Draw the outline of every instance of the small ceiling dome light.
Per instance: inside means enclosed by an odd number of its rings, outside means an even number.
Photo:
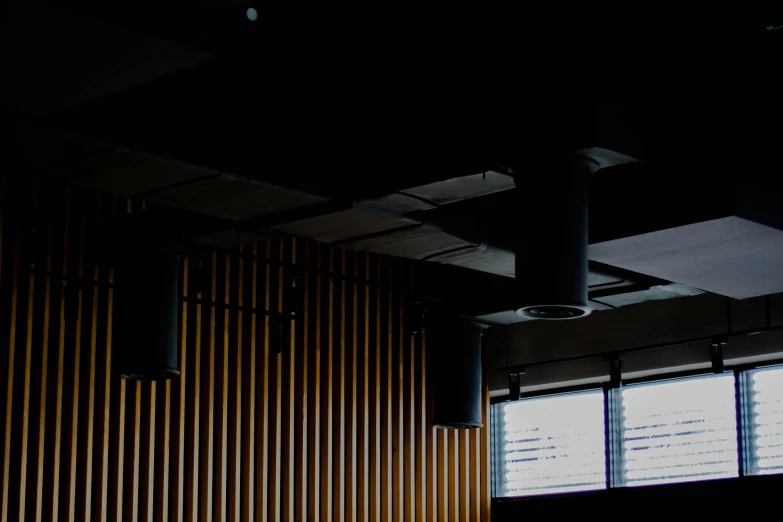
[[[579,157],[562,155],[554,161],[548,154],[542,163],[514,168],[520,229],[515,252],[515,276],[519,301],[517,312],[521,316],[533,319],[564,320],[585,317],[591,312],[588,302],[587,286],[588,264],[587,250],[588,242],[588,184],[591,170]]]
[[[256,21],[258,17],[258,13],[256,9],[252,7],[251,7],[247,9],[246,14],[248,20],[252,22]]]
[[[430,323],[428,315],[426,331],[427,346],[430,353],[428,367],[432,368],[430,375],[434,382],[434,402],[433,423],[436,428],[453,429],[482,428],[482,362],[481,351],[484,326],[456,315],[441,314]]]
[[[149,250],[126,251],[115,267],[113,346],[121,378],[132,380],[166,380],[180,375],[177,362],[180,258],[178,254],[157,248]]]

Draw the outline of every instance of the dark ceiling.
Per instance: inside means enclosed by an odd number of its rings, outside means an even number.
[[[590,183],[589,242],[596,243],[737,214],[783,228],[782,198],[772,182],[780,170],[779,144],[783,142],[783,77],[777,71],[783,45],[783,20],[767,15],[751,20],[709,13],[696,16],[624,10],[607,13],[556,4],[501,10],[485,5],[447,6],[224,1],[177,2],[65,2],[9,5],[1,35],[5,82],[0,110],[8,123],[7,162],[20,174],[62,167],[68,158],[90,161],[146,154],[205,171],[169,181],[188,185],[168,198],[182,208],[222,217],[202,233],[231,229],[243,241],[247,231],[335,215],[335,227],[373,224],[353,206],[404,190],[489,171],[508,173],[511,165],[518,187],[525,177],[546,172],[549,159],[580,148],[599,147],[631,156],[639,162],[604,168]],[[456,231],[461,244],[428,228],[418,243],[449,245],[482,253],[486,244],[508,252],[519,229],[509,191],[489,192],[437,208],[428,205],[381,223],[411,246],[410,222]],[[144,162],[144,171],[122,165],[138,190],[116,190],[134,196],[151,194],[131,178],[156,171]],[[292,209],[256,218],[254,209],[282,204],[287,189]],[[258,196],[233,178],[203,182],[226,174],[266,184]],[[52,132],[72,140],[92,140],[100,146],[51,144]],[[245,11],[252,6],[260,14],[256,22],[249,21]],[[292,227],[318,239],[313,228]],[[349,233],[342,244],[360,245]]]
[[[761,160],[776,142],[772,124],[781,117],[780,78],[774,71],[783,36],[764,28],[775,21],[761,18],[755,23],[632,12],[562,14],[562,6],[501,12],[474,5],[462,9],[451,7],[354,6],[317,3],[210,1],[194,2],[70,2],[13,7],[3,52],[10,61],[10,95],[4,97],[4,110],[18,117],[34,115],[50,125],[182,160],[333,196],[365,197],[509,164],[561,150],[597,145],[676,168],[686,163],[729,170],[744,162]],[[127,75],[126,88],[95,90],[94,99],[63,99],[59,106],[47,104],[71,85],[86,93],[106,70]],[[70,32],[84,18],[126,38],[109,39],[95,28],[94,52],[69,52]],[[257,22],[249,22],[244,12],[252,5],[261,13]],[[157,39],[134,46],[127,42],[140,36]],[[68,57],[58,61],[41,56]]]

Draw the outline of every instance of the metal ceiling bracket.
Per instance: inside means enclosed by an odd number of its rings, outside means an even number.
[[[520,376],[525,374],[525,366],[517,366],[515,367],[509,367],[510,372],[508,376],[509,382],[509,400],[514,401],[520,400],[521,396],[520,380]]]
[[[609,389],[620,389],[622,386],[622,360],[616,357],[609,360],[610,364],[610,374]]]
[[[722,347],[727,344],[728,339],[727,337],[713,338],[709,351],[712,367],[713,374],[721,374],[725,372],[725,367],[722,350]]]

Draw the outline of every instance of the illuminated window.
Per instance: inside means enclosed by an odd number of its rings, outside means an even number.
[[[743,376],[746,380],[746,403],[750,406],[745,428],[750,438],[746,443],[746,447],[749,454],[746,458],[748,473],[756,475],[783,473],[783,368],[770,368],[750,371]]]
[[[643,486],[739,477],[741,464],[745,475],[783,474],[783,366],[775,366],[732,373],[700,376],[626,385],[621,388],[549,395],[495,404],[492,409],[494,496],[509,497],[598,490],[608,487]]]
[[[496,422],[496,492],[496,496],[517,496],[593,490],[606,488],[604,406],[603,394],[600,390],[543,397],[499,404],[494,409],[494,414],[498,416]]]
[[[730,374],[677,380],[627,387],[622,390],[622,412],[623,476],[625,485],[632,486],[693,481],[738,476],[738,462],[734,376]]]

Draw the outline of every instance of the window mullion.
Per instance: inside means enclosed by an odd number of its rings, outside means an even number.
[[[613,388],[607,385],[604,389],[605,402],[606,458],[607,488],[615,488],[625,486],[624,472],[624,459],[622,438],[623,428],[622,399],[621,388]]]

